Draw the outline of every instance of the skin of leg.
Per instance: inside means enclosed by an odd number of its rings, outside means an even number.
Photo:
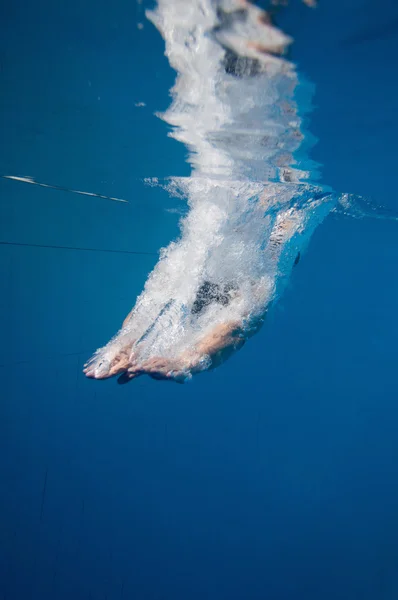
[[[141,370],[131,362],[131,350],[133,345],[131,341],[120,349],[110,361],[107,374],[102,372],[101,376],[96,376],[94,367],[87,366],[84,371],[88,377],[102,378],[111,377],[118,374],[128,372],[131,378],[136,374],[140,374],[147,369],[148,374],[153,373],[167,374],[173,371],[180,372],[187,367],[192,373],[203,369],[201,362],[204,356],[209,356],[213,363],[222,361],[227,354],[232,352],[240,347],[244,340],[242,334],[237,334],[242,324],[232,323],[226,323],[217,326],[197,344],[193,350],[173,360],[168,359],[156,358],[147,361],[141,365]],[[261,52],[275,54],[281,54],[285,50],[285,46],[268,46],[254,41],[247,44],[254,47]],[[260,23],[267,25],[271,24],[270,14],[264,11],[258,18]],[[247,0],[241,0],[241,5],[249,11],[254,9],[254,5]],[[134,309],[133,308],[123,321],[123,327],[126,327],[131,318]],[[315,0],[302,0],[309,6],[317,5]],[[289,221],[282,223],[280,229],[289,229]],[[281,0],[273,0],[273,4],[286,3]],[[277,244],[279,240],[271,240]]]
[[[101,379],[105,379],[126,372],[131,363],[130,359],[132,347],[135,341],[129,340],[117,353],[110,362],[107,372],[103,373],[100,375],[96,374],[96,369],[95,365],[91,365],[90,362],[84,365],[83,372],[88,378]],[[134,308],[134,306],[124,320],[122,324],[122,329],[126,327],[132,315]]]
[[[146,374],[175,379],[181,377],[188,372],[193,373],[203,369],[202,364],[203,357],[207,356],[212,360],[223,351],[228,348],[233,350],[242,345],[242,335],[238,335],[241,328],[241,323],[236,321],[218,325],[209,333],[190,351],[183,354],[175,359],[156,357],[137,365],[131,357],[132,342],[131,341],[119,351],[110,363],[108,371],[100,376],[95,374],[95,370],[87,366],[84,370],[85,375],[90,378],[103,379],[126,373],[127,377],[123,378],[122,382],[125,383],[127,378],[131,379],[137,375]],[[124,319],[123,326],[129,321],[132,311]]]
[[[100,374],[96,373],[96,365],[92,366],[88,364],[83,370],[83,371],[88,378],[99,379],[105,379],[116,375],[126,371],[130,363],[129,357],[130,359],[131,349],[129,345],[119,351],[117,354],[110,362],[106,372]]]
[[[131,363],[132,346],[134,346],[135,340],[128,339],[125,343],[121,342],[120,347],[109,360],[109,363],[106,369],[104,368],[98,372],[98,363],[90,361],[84,365],[83,372],[88,378],[99,379],[104,379],[109,378],[124,372],[127,370]]]
[[[124,320],[122,324],[123,329],[128,323],[131,317],[134,310],[134,307],[133,307]]]
[[[188,351],[173,359],[158,357],[153,358],[146,361],[140,365],[135,365],[128,369],[128,373],[132,375],[137,374],[144,374],[155,375],[159,378],[173,379],[180,378],[187,373],[195,373],[203,370],[203,358],[208,357],[212,362],[222,353],[227,350],[234,351],[243,345],[244,341],[242,334],[242,322],[235,321],[218,325],[198,342],[193,349]]]

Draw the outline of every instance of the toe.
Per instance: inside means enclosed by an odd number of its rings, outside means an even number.
[[[126,371],[129,365],[128,361],[125,359],[121,359],[113,364],[110,369],[109,372],[109,376],[111,377],[117,375]]]
[[[109,360],[105,359],[102,359],[83,370],[88,378],[100,379],[104,379],[110,376],[109,374],[110,366]]]

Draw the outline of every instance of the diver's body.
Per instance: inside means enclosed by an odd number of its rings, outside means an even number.
[[[264,310],[253,320],[248,313],[241,314],[240,318],[229,317],[209,330],[194,344],[174,358],[159,356],[140,361],[139,352],[133,350],[139,342],[129,340],[125,347],[118,351],[104,377],[120,376],[118,382],[123,384],[140,375],[146,374],[156,379],[165,379],[183,382],[196,373],[216,368],[243,346],[246,341],[261,329],[273,298],[269,297],[264,303]],[[198,319],[214,304],[225,308],[239,298],[240,291],[235,281],[219,284],[205,279],[199,286],[190,310],[191,318]],[[287,210],[284,215],[280,215],[271,233],[265,253],[274,261],[276,269],[286,242],[290,240],[300,231],[301,217],[300,213]],[[84,371],[88,377],[100,378],[89,363]],[[300,258],[300,252],[295,244],[294,260],[290,262],[292,267],[296,266]],[[123,322],[123,328],[127,327],[132,315],[132,310]],[[256,288],[257,284],[254,280],[252,287]]]
[[[272,291],[262,289],[256,280],[251,283],[255,298],[257,293],[257,307],[261,305],[261,313],[257,311],[253,322],[250,306],[242,310],[228,310],[237,306],[243,293],[236,281],[222,282],[214,281],[212,277],[205,276],[199,280],[195,298],[189,308],[190,318],[199,324],[204,323],[203,317],[216,305],[221,311],[217,320],[207,322],[202,334],[173,357],[157,355],[152,350],[148,359],[148,340],[143,338],[142,330],[147,331],[155,322],[152,312],[137,312],[135,308],[127,316],[114,344],[112,340],[104,349],[99,350],[85,366],[84,371],[87,377],[99,379],[120,375],[119,382],[125,383],[140,375],[147,374],[153,378],[183,381],[198,372],[216,367],[244,344],[246,340],[260,329],[273,298]],[[236,81],[247,77],[252,78],[273,68],[291,39],[274,29],[269,36],[267,45],[262,45],[253,40],[260,39],[254,37],[249,40],[243,35],[239,37],[240,18],[245,19],[245,25],[256,35],[261,28],[271,29],[266,13],[248,2],[242,1],[239,10],[232,12],[224,11],[224,17],[220,21],[222,26],[212,32],[219,45],[225,50],[223,66],[226,74],[234,77]],[[301,220],[300,212],[291,209],[278,214],[265,251],[265,259],[278,264],[285,245],[298,231]],[[294,142],[279,156],[280,165],[288,171]],[[296,251],[290,266],[298,262],[301,253]],[[283,109],[286,119],[291,118],[288,110]],[[164,310],[155,303],[155,310]],[[165,297],[166,306],[171,299]],[[161,295],[155,295],[158,303]],[[257,145],[251,152],[256,154]],[[140,330],[141,334],[131,333]]]

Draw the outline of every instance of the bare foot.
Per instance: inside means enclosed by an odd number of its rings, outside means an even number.
[[[134,341],[117,337],[114,341],[96,352],[92,358],[84,365],[83,371],[88,378],[99,379],[105,379],[125,372],[131,364],[132,352]]]
[[[130,366],[126,373],[126,377],[122,377],[121,383],[127,382],[127,379],[140,375],[146,374],[156,379],[160,379],[173,380],[181,383],[188,378],[190,378],[189,363],[180,358],[174,359],[170,359],[162,357],[157,357],[144,361],[143,363]]]

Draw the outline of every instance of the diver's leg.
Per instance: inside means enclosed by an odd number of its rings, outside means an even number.
[[[274,226],[271,232],[267,247],[267,251],[273,260],[278,261],[280,258],[286,243],[298,233],[302,230],[303,223],[304,219],[302,211],[291,208],[277,215]],[[300,252],[298,251],[293,265],[297,265],[300,259]]]
[[[94,355],[84,366],[83,371],[88,378],[99,379],[109,378],[126,371],[130,363],[130,358],[133,344],[130,341],[123,344],[115,342],[114,344],[110,344],[98,350]]]
[[[131,318],[134,311],[134,306],[125,318],[122,324],[123,329],[125,327],[126,327],[130,319]]]
[[[107,345],[97,350],[93,356],[84,366],[83,371],[88,378],[101,379],[112,377],[121,373],[125,372],[130,365],[133,355],[133,348],[136,340],[129,331],[123,328]]]
[[[135,310],[137,306],[134,306],[123,321],[122,327],[114,338],[105,346],[97,350],[90,360],[84,366],[83,371],[88,378],[103,379],[115,376],[126,372],[129,366],[131,366],[131,361],[134,357],[133,353],[133,349],[139,335],[136,330],[130,332],[131,327],[128,326]]]
[[[141,363],[137,362],[128,369],[127,374],[119,378],[121,383],[127,382],[129,376],[147,374],[154,378],[171,380],[182,382],[195,373],[217,366],[226,358],[244,344],[245,340],[242,329],[242,322],[235,321],[220,324],[216,326],[208,333],[191,349],[174,358],[155,357]]]

